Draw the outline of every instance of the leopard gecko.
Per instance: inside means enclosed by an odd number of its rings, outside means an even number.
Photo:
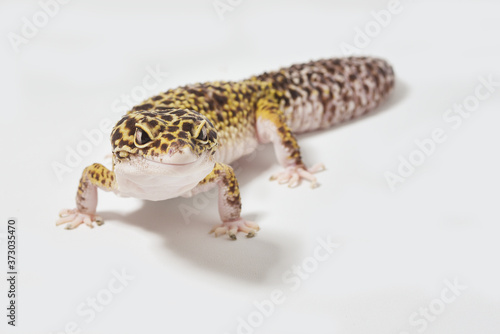
[[[367,57],[347,57],[318,60],[292,66],[235,82],[213,82],[192,84],[170,90],[150,98],[136,106],[120,119],[111,132],[112,158],[112,171],[97,162],[85,168],[81,177],[76,198],[76,208],[62,210],[56,225],[67,224],[65,228],[72,229],[82,224],[93,227],[93,223],[100,225],[103,221],[96,213],[98,188],[124,196],[156,201],[182,196],[188,197],[218,186],[218,205],[221,222],[212,229],[215,236],[227,234],[233,240],[240,231],[252,238],[259,229],[258,225],[241,217],[241,201],[238,183],[230,163],[243,156],[253,152],[259,144],[271,142],[283,170],[273,175],[271,179],[295,188],[304,179],[314,188],[317,184],[315,173],[325,168],[320,163],[308,168],[302,160],[295,134],[327,128],[363,115],[372,110],[384,100],[394,88],[394,73],[392,67],[382,59]]]

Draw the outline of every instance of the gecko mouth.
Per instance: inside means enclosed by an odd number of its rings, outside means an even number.
[[[185,166],[190,165],[196,162],[197,160],[192,161],[184,163],[177,163],[163,162],[155,160],[149,158],[144,157],[142,158],[148,161],[162,165],[173,166]]]
[[[194,164],[201,159],[190,152],[177,153],[171,156],[170,155],[148,156],[134,152],[132,152],[126,149],[118,149],[113,152],[117,157],[118,159],[123,158],[127,158],[137,163],[144,162],[149,162],[153,163],[157,165],[170,166],[188,166]]]

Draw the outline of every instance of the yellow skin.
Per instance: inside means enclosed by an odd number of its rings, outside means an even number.
[[[191,196],[215,186],[219,187],[219,211],[222,222],[211,231],[216,235],[225,234],[235,240],[237,232],[244,232],[251,238],[259,229],[258,225],[240,218],[241,200],[237,179],[229,163],[246,154],[251,153],[259,143],[273,142],[279,162],[286,170],[271,177],[294,188],[304,179],[310,181],[312,187],[316,186],[316,179],[312,174],[324,168],[320,164],[308,169],[302,161],[298,144],[293,132],[303,132],[334,125],[370,111],[392,90],[394,79],[392,69],[384,60],[369,58],[344,58],[323,60],[294,66],[238,82],[216,82],[190,85],[173,89],[153,97],[136,106],[117,123],[111,134],[113,165],[112,171],[97,163],[84,169],[76,197],[76,210],[62,210],[57,225],[66,224],[70,230],[84,223],[92,228],[94,221],[99,224],[103,221],[96,215],[97,197],[97,188],[122,195],[152,200],[162,200],[179,196]]]

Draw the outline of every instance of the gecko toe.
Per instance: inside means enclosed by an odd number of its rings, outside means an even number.
[[[325,169],[325,167],[323,164],[319,163],[310,168],[306,168],[303,166],[289,166],[284,170],[278,173],[274,174],[271,178],[271,180],[277,180],[279,184],[288,184],[288,188],[294,188],[299,186],[303,180],[309,181],[312,189],[318,187],[317,179],[313,174],[321,171]]]
[[[257,231],[261,228],[255,223],[240,218],[239,220],[229,222],[225,222],[221,224],[214,226],[210,232],[210,233],[214,233],[216,237],[222,235],[227,234],[231,240],[237,240],[237,236],[238,232],[246,233],[244,234],[250,238],[255,236]]]
[[[256,231],[259,231],[260,229],[259,225],[251,221],[245,221],[245,223],[244,224],[250,228]]]
[[[74,229],[83,224],[87,225],[88,227],[93,228],[93,222],[95,221],[98,225],[102,225],[103,222],[102,218],[92,214],[80,212],[78,209],[73,209],[69,210],[65,209],[66,210],[61,210],[60,214],[60,218],[56,222],[56,227],[63,224],[67,224],[65,228],[66,229],[70,230]]]
[[[92,219],[91,221],[90,217],[84,217],[83,222],[86,225],[90,228],[91,228],[95,227],[92,225]]]
[[[102,226],[104,224],[104,220],[99,216],[96,216],[95,219],[95,221],[98,226]]]
[[[71,222],[76,216],[76,214],[71,214],[69,215],[61,216],[56,222],[56,226],[58,226],[67,223]]]
[[[317,163],[307,170],[311,173],[317,173],[326,170],[326,168],[324,164],[322,163]]]
[[[238,231],[238,227],[233,227],[228,231],[228,235],[232,240],[236,240],[237,239],[236,234]]]
[[[77,210],[73,209],[62,209],[59,213],[59,217],[65,217],[76,213],[75,211]]]
[[[293,188],[297,187],[300,183],[300,178],[298,174],[293,174],[290,179],[288,185],[288,187]]]
[[[215,228],[214,233],[215,237],[218,237],[219,235],[223,235],[227,234],[227,228],[223,226],[222,226]]]

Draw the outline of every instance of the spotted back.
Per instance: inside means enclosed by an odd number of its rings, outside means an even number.
[[[322,128],[327,128],[363,115],[375,109],[389,94],[393,89],[395,80],[393,70],[390,64],[381,59],[368,57],[349,57],[318,60],[302,64],[298,64],[254,77],[254,80],[271,83],[280,105],[280,109],[284,112],[287,123],[294,133],[306,132]]]

